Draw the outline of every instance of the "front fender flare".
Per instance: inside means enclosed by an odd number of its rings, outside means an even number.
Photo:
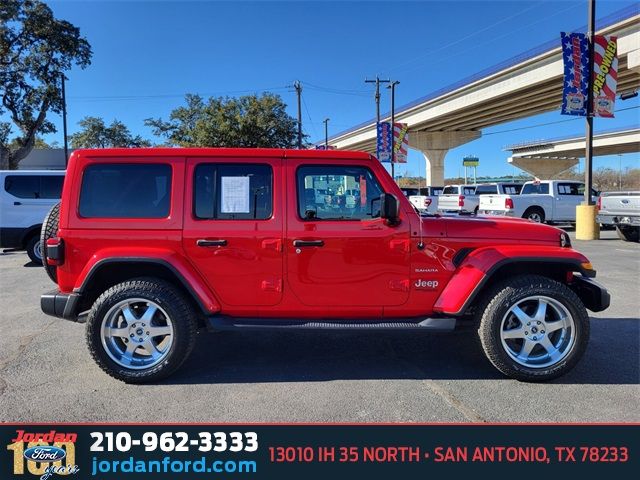
[[[495,272],[506,265],[520,263],[549,263],[566,265],[569,270],[582,273],[582,275],[591,277],[595,276],[595,270],[585,270],[582,263],[588,263],[588,259],[574,249],[550,246],[537,246],[534,251],[530,245],[526,247],[515,245],[510,246],[486,247],[475,250],[468,255],[456,270],[434,305],[434,311],[445,314],[454,315],[463,314]]]

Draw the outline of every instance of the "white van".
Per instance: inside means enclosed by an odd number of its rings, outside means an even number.
[[[59,202],[64,178],[65,171],[43,170],[12,170],[8,171],[0,171],[0,248],[26,249],[31,261],[38,263],[42,262],[40,239],[40,232],[43,220],[52,206]]]

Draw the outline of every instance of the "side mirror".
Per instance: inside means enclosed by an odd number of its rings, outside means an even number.
[[[392,194],[386,193],[382,193],[380,197],[380,217],[385,220],[390,224],[395,224],[399,222],[399,202],[396,196]]]

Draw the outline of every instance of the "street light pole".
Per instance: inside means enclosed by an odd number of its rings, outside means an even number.
[[[325,128],[325,150],[328,150],[328,123],[330,119],[329,118],[325,118],[323,121]]]
[[[61,84],[62,102],[63,124],[64,150],[65,162],[65,169],[68,164],[68,147],[67,124],[66,99],[65,86],[65,77],[64,73],[61,73]]]
[[[395,140],[394,136],[395,126],[395,86],[401,82],[398,81],[391,81],[387,88],[391,88],[391,135],[392,139],[391,146],[391,175],[395,182],[395,167],[394,169],[395,161]]]
[[[588,88],[587,101],[586,131],[585,134],[586,138],[585,161],[585,205],[593,205],[592,194],[593,143],[593,78],[594,56],[595,11],[595,0],[588,0],[588,27],[587,32],[589,73],[587,81]]]

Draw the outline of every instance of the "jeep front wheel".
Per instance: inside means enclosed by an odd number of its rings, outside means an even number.
[[[87,319],[87,340],[90,352],[97,364],[108,374],[115,378],[128,383],[140,383],[156,381],[168,376],[180,367],[190,354],[194,346],[197,328],[195,313],[191,305],[178,290],[170,284],[157,279],[135,279],[114,286],[102,294],[93,305]]]
[[[490,299],[481,312],[479,334],[482,346],[488,359],[499,371],[512,378],[524,381],[545,381],[561,376],[573,368],[585,351],[589,337],[589,317],[583,304],[574,292],[564,284],[543,276],[533,275],[524,275],[510,279],[495,287],[486,297]]]

